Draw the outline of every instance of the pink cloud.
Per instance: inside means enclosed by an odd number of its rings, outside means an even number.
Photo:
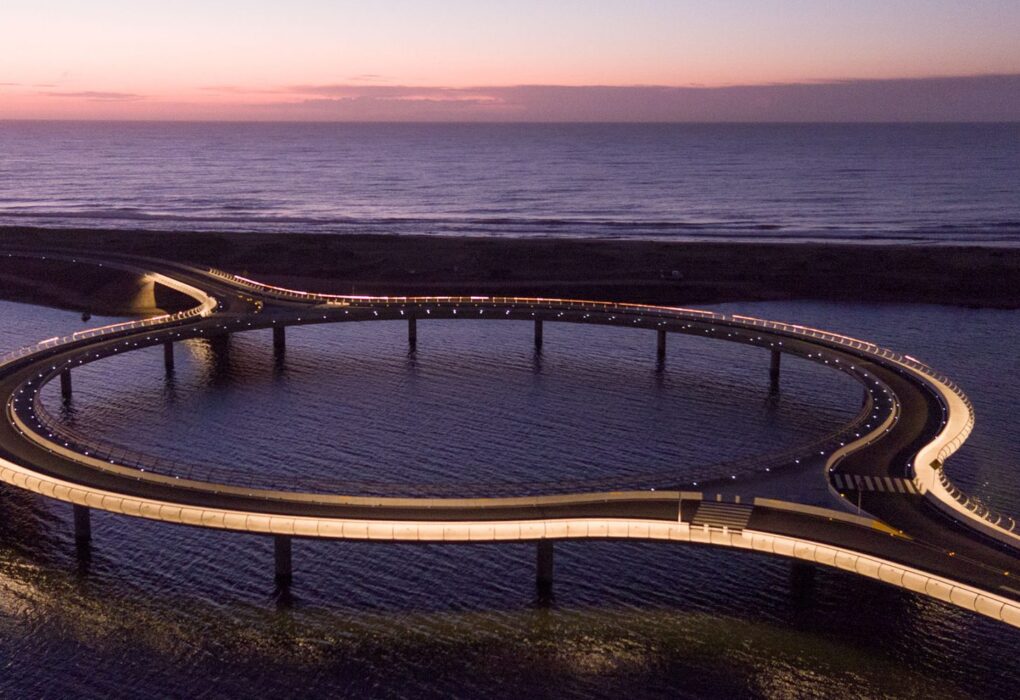
[[[88,91],[72,91],[50,92],[40,93],[48,97],[73,98],[92,101],[131,101],[145,99],[144,96],[133,93],[106,91]]]
[[[219,85],[205,87],[186,95],[166,96],[95,90],[40,92],[35,99],[6,100],[7,109],[0,108],[0,116],[34,117],[119,118],[364,121],[629,121],[641,122],[812,121],[1020,121],[1020,74],[892,80],[860,80],[720,87],[635,85],[631,86],[580,86],[532,85],[463,87],[415,86],[369,83],[302,84],[262,87]],[[66,107],[55,107],[57,96]]]
[[[456,119],[550,121],[950,121],[1020,120],[1020,75],[888,80],[857,80],[731,87],[665,86],[583,86],[528,85],[457,88],[434,86],[355,85],[349,84],[296,85],[279,89],[281,100],[266,106],[271,110],[314,118],[357,119]]]

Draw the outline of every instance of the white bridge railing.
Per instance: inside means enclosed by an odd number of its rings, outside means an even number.
[[[113,335],[129,331],[146,329],[181,322],[192,318],[209,316],[218,305],[214,298],[208,297],[200,305],[184,311],[142,319],[122,322],[80,331],[67,335],[53,337],[8,353],[0,357],[0,368],[17,360],[36,353],[88,339]]]
[[[973,404],[954,381],[914,358],[862,340],[806,326],[688,308],[595,301],[503,296],[371,296],[327,294],[300,291],[262,283],[215,269],[208,269],[209,273],[231,283],[265,295],[293,301],[344,306],[387,306],[433,304],[441,305],[476,304],[506,305],[628,314],[701,322],[716,322],[746,328],[759,328],[837,345],[897,363],[925,376],[933,384],[953,392],[966,408],[967,416],[961,425],[935,439],[941,444],[937,454],[939,480],[944,488],[942,492],[952,497],[969,513],[999,528],[1012,532],[1017,525],[1013,519],[994,512],[953,485],[940,466],[959,449],[972,431],[975,422]],[[114,324],[47,339],[0,357],[0,368],[32,354],[88,339],[182,322],[192,318],[210,316],[218,305],[214,298],[207,296],[201,304],[187,311]]]
[[[689,308],[607,302],[524,297],[490,296],[370,296],[327,294],[301,291],[266,284],[211,268],[211,274],[260,293],[292,300],[352,306],[365,304],[389,306],[407,304],[474,304],[479,303],[529,305],[598,311],[614,311],[698,321],[710,320],[748,327],[765,329],[832,343],[893,361],[917,371],[954,392],[967,406],[970,417],[963,429],[945,442],[939,453],[939,459],[943,461],[960,447],[973,428],[973,406],[960,387],[952,379],[914,358],[867,341],[802,325],[781,322],[740,315],[730,315]]]
[[[370,296],[328,294],[300,291],[263,283],[211,268],[211,274],[256,292],[293,301],[349,306],[369,304],[389,306],[411,304],[506,304],[575,310],[628,313],[693,321],[711,321],[784,333],[845,347],[899,364],[923,375],[936,389],[943,388],[955,394],[966,408],[967,416],[961,425],[952,427],[952,434],[942,433],[935,440],[941,444],[936,456],[940,465],[960,448],[973,430],[975,419],[973,404],[956,382],[915,358],[863,340],[802,325],[686,308],[609,302],[521,297],[490,296]],[[1015,526],[1013,519],[994,512],[952,484],[940,466],[937,473],[947,493],[971,514],[995,526],[1012,532]]]

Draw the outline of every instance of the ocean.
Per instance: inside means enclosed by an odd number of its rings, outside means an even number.
[[[397,124],[0,122],[0,225],[145,229],[502,236],[540,236],[706,240],[834,241],[945,244],[1018,245],[1020,238],[1020,124],[829,124],[803,125]]]

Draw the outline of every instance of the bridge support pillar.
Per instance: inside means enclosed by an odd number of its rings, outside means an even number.
[[[537,545],[536,570],[536,584],[540,592],[547,592],[551,590],[553,583],[554,559],[554,546],[552,541],[548,540],[540,540]]]
[[[534,323],[534,342],[536,350],[541,350],[543,343],[543,323],[542,319],[536,319]]]
[[[657,359],[660,363],[665,361],[666,355],[666,341],[667,343],[666,332],[664,329],[657,329]]]
[[[414,350],[416,348],[417,336],[416,318],[411,316],[408,320],[408,342],[410,349]]]
[[[770,382],[770,391],[776,394],[779,390],[781,352],[777,349],[772,349],[771,354],[771,358],[769,374]]]
[[[173,372],[175,360],[174,357],[174,345],[172,341],[165,341],[163,345],[164,353],[164,359],[165,369],[167,373]]]
[[[286,347],[286,335],[285,326],[273,326],[273,345],[274,353],[278,355],[284,354]]]
[[[72,390],[71,373],[70,369],[61,370],[60,377],[61,396],[66,400],[69,400],[72,396]]]
[[[73,504],[73,513],[75,537],[75,541],[78,546],[87,546],[91,540],[91,532],[90,509],[86,506]]]
[[[292,581],[292,541],[290,537],[281,535],[274,535],[275,581],[278,585],[285,586],[289,585]]]

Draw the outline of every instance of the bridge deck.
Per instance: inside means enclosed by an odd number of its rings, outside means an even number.
[[[960,521],[951,521],[916,492],[910,461],[941,432],[944,407],[929,381],[852,339],[841,347],[819,335],[782,324],[767,329],[755,320],[687,310],[555,300],[511,300],[482,297],[419,300],[316,296],[308,298],[178,264],[119,260],[118,264],[156,270],[211,301],[203,314],[142,329],[128,329],[39,350],[0,367],[0,396],[11,402],[0,425],[0,462],[6,461],[5,478],[53,497],[170,521],[268,532],[274,518],[291,518],[293,535],[345,537],[344,522],[375,522],[390,528],[391,540],[401,532],[419,540],[429,524],[460,525],[474,533],[484,523],[520,524],[520,539],[551,536],[638,536],[643,523],[663,537],[726,545],[710,533],[726,528],[730,547],[749,541],[739,533],[762,533],[879,557],[1020,604],[1020,591],[1010,583],[1017,574],[1017,554]],[[102,462],[53,439],[37,425],[34,403],[26,399],[64,366],[167,341],[290,324],[414,317],[486,317],[611,324],[697,334],[801,355],[848,373],[866,385],[874,409],[859,437],[843,449],[832,483],[888,527],[870,526],[821,512],[801,512],[785,507],[711,502],[673,492],[600,493],[528,498],[431,499],[363,498],[334,494],[271,491],[192,481]],[[535,530],[527,524],[574,523],[576,528]],[[627,525],[624,530],[603,525],[614,520]],[[190,521],[182,514],[191,508],[197,514]]]

